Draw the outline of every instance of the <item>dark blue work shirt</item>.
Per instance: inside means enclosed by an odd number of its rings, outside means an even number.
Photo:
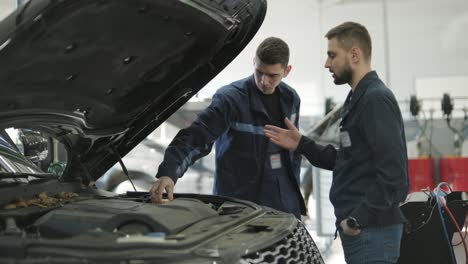
[[[285,155],[284,169],[281,180],[287,179],[290,184],[280,187],[281,182],[262,189],[266,174],[265,165],[269,156],[267,152],[269,141],[265,136],[263,130],[264,125],[273,123],[262,102],[252,75],[247,78],[237,81],[219,89],[215,94],[209,107],[200,113],[194,122],[187,128],[180,130],[167,149],[164,156],[164,160],[159,167],[157,177],[164,176],[169,176],[176,182],[196,160],[208,154],[211,150],[213,143],[216,142],[216,149],[214,193],[221,195],[243,199],[262,204],[262,199],[266,196],[275,196],[272,203],[263,204],[276,209],[294,213],[298,207],[302,214],[306,213],[304,204],[299,186],[299,178],[301,158],[300,153],[287,151]],[[298,127],[300,100],[296,92],[289,86],[282,81],[277,87],[279,93],[281,112]],[[293,209],[288,205],[292,200],[296,203]],[[279,187],[283,190],[280,196]]]
[[[333,170],[333,180],[330,192],[330,199],[334,207],[338,225],[344,219],[350,216],[356,218],[362,226],[385,226],[404,222],[405,218],[399,207],[399,203],[404,201],[408,192],[407,154],[403,120],[398,104],[393,94],[379,78],[375,71],[370,71],[358,84],[354,93],[350,92],[341,113],[340,138],[340,145],[338,149],[330,145],[321,146],[305,136],[302,137],[298,149],[314,166],[326,169]]]

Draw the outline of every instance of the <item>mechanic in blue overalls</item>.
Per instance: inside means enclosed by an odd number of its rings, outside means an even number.
[[[247,200],[285,212],[294,214],[299,220],[301,214],[306,215],[306,210],[299,186],[299,179],[301,156],[297,152],[284,149],[273,144],[264,136],[263,125],[274,123],[281,126],[286,116],[298,127],[300,100],[295,90],[281,80],[290,73],[289,56],[289,47],[282,39],[271,37],[266,39],[258,46],[254,60],[255,71],[253,75],[220,88],[213,97],[210,106],[200,113],[194,122],[187,128],[180,130],[166,150],[163,161],[160,165],[156,176],[158,180],[154,183],[150,191],[153,202],[160,203],[162,199],[162,192],[167,191],[169,201],[173,199],[173,189],[176,182],[195,161],[210,153],[212,146],[216,141],[216,166],[214,188],[214,194]]]

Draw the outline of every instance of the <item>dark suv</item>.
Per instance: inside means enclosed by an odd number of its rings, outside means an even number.
[[[124,166],[121,158],[145,138],[237,56],[258,30],[265,16],[267,2],[260,0],[30,0],[0,23],[0,227],[0,263],[323,263],[322,258],[306,229],[294,216],[248,202],[225,197],[176,193],[174,201],[159,205],[151,203],[146,192],[129,192],[122,196],[94,188],[93,183],[119,161]]]

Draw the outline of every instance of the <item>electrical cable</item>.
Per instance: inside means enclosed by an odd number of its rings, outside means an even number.
[[[465,221],[465,223],[463,229],[465,229],[465,235],[463,236],[463,240],[465,240],[467,236],[468,232],[468,223]],[[451,246],[456,247],[463,243],[463,241],[460,241],[460,242],[454,245]],[[468,211],[465,215],[465,218],[464,219],[466,220],[467,215],[468,217]]]
[[[431,142],[431,144],[429,146],[429,157],[432,157],[432,139],[434,127],[433,120],[433,111],[431,111],[430,114],[431,127],[430,132],[429,142]]]
[[[421,135],[425,135],[423,136],[427,137],[426,133],[427,125],[428,122],[424,111],[421,111],[421,112],[423,116],[424,124],[422,128],[420,124],[419,123],[418,121],[418,123],[420,127],[421,131]]]
[[[427,224],[429,223],[429,222],[432,218],[433,213],[435,208],[436,208],[436,204],[435,203],[432,207],[428,217],[423,221],[421,225],[416,228],[415,228],[409,232],[411,233],[415,233],[419,231],[421,229]]]
[[[445,222],[445,220],[443,216],[440,203],[441,203],[437,196],[437,198],[436,201],[439,214],[441,221],[444,236],[446,240],[453,264],[456,264],[456,261],[454,253],[452,246],[451,241],[449,238],[448,232],[447,229]]]
[[[453,125],[452,127],[451,121],[448,117],[446,120],[447,126],[453,133],[455,138],[455,144],[454,142],[455,148],[455,154],[458,156],[462,155],[461,154],[461,145],[464,140],[464,136],[461,131],[457,130]]]
[[[425,111],[421,111],[422,115],[423,115],[424,125],[424,126],[421,132],[421,136],[425,138],[428,142],[429,146],[429,157],[432,157],[432,153],[434,149],[437,153],[436,157],[437,156],[441,156],[442,154],[442,152],[433,144],[432,139],[433,127],[434,129],[433,123],[433,119],[432,115],[433,113],[431,110],[431,117],[430,122],[431,120],[431,125],[430,136],[428,136],[426,130],[427,132],[428,121],[426,116]],[[421,126],[418,119],[418,125],[421,129]]]
[[[462,242],[464,246],[465,251],[465,255],[466,263],[468,264],[468,249],[465,240],[456,220],[451,211],[446,204],[443,204],[444,209],[449,215],[461,238]],[[452,246],[453,248],[453,245]]]
[[[449,237],[446,224],[445,225],[445,220],[442,213],[441,199],[445,199],[444,198],[446,194],[440,187],[444,185],[448,186],[449,190],[451,188],[450,187],[447,183],[443,182],[438,184],[436,188],[434,189],[433,194],[435,197],[436,202],[440,218],[443,231],[446,240],[453,264],[456,264],[456,260],[452,245],[450,240]]]
[[[431,219],[435,208],[436,208],[436,204],[434,202],[434,204],[430,210],[430,212],[428,216],[425,220],[422,221],[421,225],[415,228],[411,228],[411,230],[407,233],[415,233],[419,231],[421,229],[427,224],[428,224]],[[428,205],[431,205],[434,199],[432,193],[429,193],[424,190],[422,190],[423,193],[427,195],[429,199],[427,202]]]

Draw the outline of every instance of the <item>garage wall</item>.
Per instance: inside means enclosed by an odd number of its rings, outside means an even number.
[[[266,17],[262,26],[254,38],[244,50],[230,65],[201,91],[202,96],[212,95],[218,88],[231,82],[253,74],[254,69],[252,64],[256,49],[262,40],[271,36],[279,37],[286,41],[290,47],[290,63],[292,66],[292,70],[290,74],[284,81],[293,86],[298,92],[302,99],[302,113],[310,114],[320,112],[323,106],[324,94],[319,82],[322,70],[320,58],[321,46],[323,43],[323,39],[319,38],[320,32],[319,4],[317,0],[268,0],[268,8]]]
[[[468,76],[468,54],[465,49],[468,45],[468,37],[466,33],[468,26],[468,1],[464,0],[414,0],[412,1],[398,1],[389,5],[390,20],[391,58],[392,85],[399,96],[404,96],[408,97],[410,92],[415,93],[415,80],[419,78],[455,76]],[[468,94],[468,89],[466,89],[465,97]]]
[[[373,65],[383,80],[387,82],[400,101],[407,100],[411,94],[416,94],[415,84],[418,79],[431,77],[468,76],[468,55],[463,48],[468,46],[468,38],[466,34],[466,28],[468,28],[468,0],[387,0],[388,34],[388,43],[385,42],[384,17],[384,10],[383,1],[357,0],[340,1],[324,0],[322,4],[322,22],[321,31],[325,32],[335,25],[348,20],[356,21],[364,24],[368,29],[373,39]],[[328,72],[323,72],[321,87],[325,96],[333,97],[337,101],[342,101],[349,89],[342,87],[337,87],[333,84]],[[430,97],[433,89],[428,87],[425,93]],[[385,54],[385,48],[388,48],[388,62]],[[440,90],[434,91],[434,96],[439,96]],[[322,53],[322,62],[325,58],[325,49]],[[468,96],[468,89],[466,89],[464,96]],[[402,102],[402,109],[407,106]],[[389,75],[385,74],[388,69]]]
[[[385,42],[384,9],[383,0],[293,0],[289,1],[269,0],[268,13],[264,23],[254,40],[238,58],[221,74],[202,91],[210,94],[221,85],[252,73],[251,61],[258,43],[264,38],[271,35],[279,36],[287,41],[291,48],[291,62],[294,69],[286,80],[297,89],[302,98],[302,115],[322,115],[325,97],[331,97],[337,102],[342,102],[349,90],[348,86],[335,86],[328,72],[323,67],[326,56],[326,40],[323,36],[331,27],[348,20],[363,23],[371,33],[373,40],[373,67],[388,84],[400,101],[408,100],[410,95],[415,93],[415,84],[417,79],[432,77],[461,76],[468,76],[468,55],[463,48],[468,46],[468,37],[464,31],[468,26],[468,0],[387,0],[388,43]],[[388,61],[385,55],[388,47]],[[406,107],[403,102],[402,109]],[[429,87],[427,93],[431,93]]]

